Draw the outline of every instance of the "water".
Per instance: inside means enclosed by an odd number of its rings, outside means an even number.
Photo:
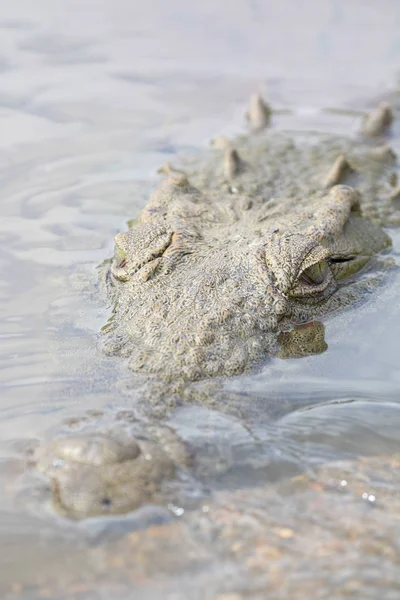
[[[228,381],[224,386],[240,406],[241,418],[198,407],[185,408],[171,416],[171,424],[208,459],[237,465],[213,484],[219,489],[213,503],[182,514],[162,506],[110,521],[95,519],[76,525],[53,515],[49,506],[40,512],[41,497],[16,503],[15,493],[25,447],[67,420],[97,410],[133,407],[132,377],[119,360],[105,358],[97,347],[97,335],[109,314],[96,289],[96,266],[113,252],[113,236],[138,214],[157,180],[156,169],[176,154],[202,147],[217,133],[230,135],[241,130],[246,99],[255,89],[265,93],[277,112],[274,127],[344,132],[357,129],[358,115],[394,90],[400,66],[400,8],[395,0],[273,2],[205,0],[201,3],[124,0],[18,0],[0,7],[0,148],[1,324],[0,417],[1,535],[0,590],[6,598],[221,598],[287,598],[398,597],[398,479],[384,480],[396,467],[395,458],[377,459],[359,484],[359,471],[345,463],[334,474],[316,471],[321,463],[400,452],[399,273],[393,270],[389,283],[361,307],[326,320],[327,353],[298,360],[272,360],[256,373]],[[287,490],[282,482],[266,484],[300,472],[311,478]],[[394,255],[399,263],[400,233],[393,229]],[[400,151],[399,123],[391,143]],[[339,493],[342,480],[353,490],[343,497]],[[380,500],[372,513],[370,495]],[[347,113],[326,112],[326,108],[347,109]]]

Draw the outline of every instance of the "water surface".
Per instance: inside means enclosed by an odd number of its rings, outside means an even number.
[[[9,548],[0,561],[0,590],[10,598],[68,597],[75,598],[264,598],[273,582],[239,550],[213,550],[212,535],[197,538],[195,516],[176,518],[168,508],[141,511],[110,524],[100,519],[76,525],[53,515],[49,506],[40,512],[37,501],[15,503],[15,482],[24,446],[69,419],[92,409],[110,411],[135,406],[132,377],[120,360],[105,357],[98,348],[98,333],[110,314],[96,289],[97,265],[113,253],[113,236],[138,214],[157,181],[157,167],[176,156],[205,146],[216,133],[231,135],[242,130],[246,100],[255,89],[265,94],[277,111],[274,128],[355,133],[361,112],[394,93],[400,66],[400,8],[395,0],[272,2],[250,1],[214,2],[99,0],[16,0],[0,8],[0,169],[1,303],[0,334],[1,546]],[[231,504],[242,518],[262,510],[262,485],[330,461],[353,459],[358,456],[391,455],[400,451],[400,359],[400,275],[394,269],[386,285],[360,307],[325,319],[327,352],[299,360],[269,360],[257,372],[225,382],[225,387],[242,406],[243,420],[198,407],[185,408],[171,416],[171,424],[202,453],[228,458],[243,444],[242,462],[215,485],[223,494],[233,490],[233,497],[218,502]],[[375,554],[386,559],[386,579],[374,574],[376,565],[360,564],[356,549],[348,565],[339,561],[339,546],[323,546],[332,566],[316,592],[311,582],[326,572],[312,561],[301,566],[301,548],[285,548],[279,557],[265,554],[261,561],[296,570],[298,581],[293,590],[277,584],[274,598],[305,598],[309,584],[315,598],[366,597],[399,598],[395,559],[388,557],[394,542],[388,534],[398,490],[393,482],[392,513],[376,519],[386,542]],[[285,514],[279,513],[271,495],[271,523],[291,531],[302,520],[300,502],[293,490],[285,498]],[[164,539],[160,522],[172,527],[163,557],[143,533],[150,522],[155,540]],[[358,526],[366,517],[355,500],[348,509]],[[399,261],[400,232],[392,230],[393,256]],[[396,123],[391,142],[400,153],[400,123]],[[303,517],[312,514],[313,503],[303,506]],[[247,538],[239,530],[231,547]],[[332,499],[332,513],[339,512],[340,501]],[[344,591],[348,582],[357,580],[359,587]],[[319,544],[324,535],[323,528],[314,535]],[[311,584],[298,574],[309,571]],[[341,537],[339,519],[333,526]],[[199,508],[199,523],[207,512]],[[224,519],[215,507],[218,524]],[[367,532],[373,545],[376,532]],[[244,497],[235,494],[255,488]],[[169,553],[177,561],[166,564]]]

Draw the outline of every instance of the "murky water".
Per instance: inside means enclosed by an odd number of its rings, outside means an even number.
[[[156,168],[177,154],[204,146],[215,133],[233,134],[241,129],[247,96],[256,89],[265,93],[276,110],[275,128],[346,132],[357,129],[358,114],[394,92],[400,67],[400,7],[395,0],[257,2],[253,0],[187,2],[154,0],[16,0],[0,7],[0,112],[1,358],[0,437],[1,441],[0,586],[2,597],[23,599],[46,598],[216,598],[234,600],[242,598],[399,598],[400,590],[398,555],[399,480],[394,455],[400,451],[400,307],[400,274],[394,270],[388,283],[362,306],[325,320],[327,352],[299,360],[270,360],[260,371],[225,382],[225,390],[241,408],[241,417],[201,407],[185,407],[170,417],[170,424],[208,460],[235,465],[213,484],[219,490],[210,504],[182,514],[171,507],[145,508],[125,517],[73,523],[52,514],[48,499],[17,488],[25,445],[90,410],[134,409],[137,396],[132,376],[119,359],[106,358],[98,348],[97,334],[109,315],[96,288],[98,264],[113,253],[113,236],[140,211],[157,180]],[[350,462],[359,456],[388,455],[364,469]],[[281,480],[301,472],[311,479],[287,490]],[[318,465],[346,460],[334,472],[311,477]],[[400,231],[392,230],[394,256],[400,262]],[[400,123],[396,124],[391,142],[400,153]],[[346,487],[354,477],[352,492],[342,497],[335,488]],[[347,109],[341,114],[327,108]]]

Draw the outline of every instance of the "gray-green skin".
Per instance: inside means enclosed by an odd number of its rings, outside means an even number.
[[[107,352],[125,355],[132,371],[156,374],[167,388],[173,382],[188,382],[204,378],[239,374],[272,352],[284,358],[326,350],[323,326],[314,319],[355,303],[379,281],[379,272],[388,266],[383,258],[371,267],[365,267],[375,255],[391,244],[380,224],[397,222],[393,204],[393,189],[396,185],[394,153],[379,137],[390,123],[387,105],[382,105],[364,120],[364,137],[356,140],[321,135],[291,136],[266,130],[271,112],[257,95],[251,100],[248,118],[252,135],[240,137],[233,142],[219,138],[209,156],[188,160],[183,173],[167,167],[169,175],[153,193],[134,227],[116,236],[115,256],[107,271],[108,292],[114,307],[113,316],[102,332]],[[66,437],[39,448],[34,458],[38,469],[53,480],[53,499],[59,511],[73,518],[128,511],[148,502],[163,502],[162,483],[176,478],[177,469],[190,464],[180,444],[168,445],[165,437],[143,430],[141,442],[136,433],[122,439],[119,430]],[[294,323],[303,325],[290,332]]]
[[[125,355],[132,370],[153,373],[172,381],[238,374],[276,349],[277,332],[290,322],[305,323],[343,306],[353,304],[362,292],[364,281],[353,287],[341,285],[341,281],[355,275],[376,253],[389,246],[390,240],[377,223],[388,220],[392,210],[391,179],[394,158],[389,148],[381,145],[376,147],[335,137],[309,136],[298,139],[268,131],[242,137],[232,142],[219,139],[211,155],[186,166],[185,173],[173,171],[152,195],[135,225],[115,238],[115,256],[109,272],[109,292],[115,312],[103,332],[107,352]],[[259,110],[256,121],[259,130]]]

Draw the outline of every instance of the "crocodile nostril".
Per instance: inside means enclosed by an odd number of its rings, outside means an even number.
[[[112,503],[111,499],[107,497],[105,497],[101,499],[101,502],[100,502],[103,507],[110,507]]]
[[[120,263],[118,266],[118,268],[124,268],[126,266],[127,262],[126,258],[124,258]]]

